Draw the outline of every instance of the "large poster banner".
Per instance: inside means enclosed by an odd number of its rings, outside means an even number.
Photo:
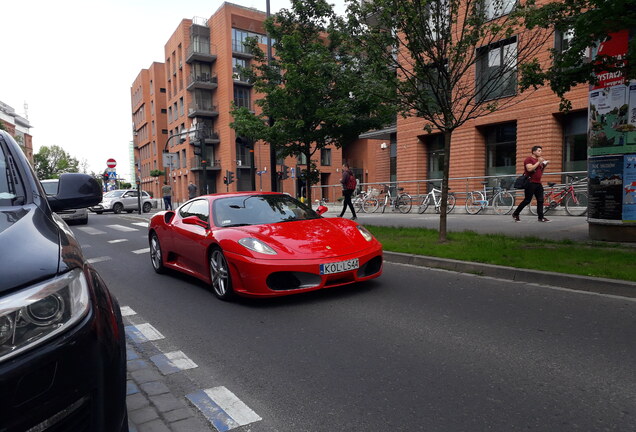
[[[591,86],[589,94],[588,127],[588,156],[594,156],[612,154],[636,153],[636,81],[631,81],[628,86],[620,72],[613,72],[604,72],[597,74],[598,82],[595,86]],[[611,34],[609,38],[601,43],[593,56],[610,56],[622,61],[626,56],[630,34],[628,30]]]
[[[636,154],[624,155],[623,184],[623,222],[636,222]]]
[[[588,158],[589,195],[588,208],[588,218],[591,219],[610,221],[622,221],[623,189],[623,171],[624,173],[623,155],[619,156],[607,156]]]

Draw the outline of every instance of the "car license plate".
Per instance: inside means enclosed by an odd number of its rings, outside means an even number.
[[[320,264],[320,274],[331,274],[349,271],[355,269],[359,268],[359,259],[355,258],[350,260],[332,263]]]

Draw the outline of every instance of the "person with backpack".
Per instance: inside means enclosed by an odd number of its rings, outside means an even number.
[[[352,196],[355,190],[357,185],[357,181],[353,173],[349,167],[348,163],[343,163],[342,168],[342,175],[341,182],[343,189],[344,200],[343,205],[342,211],[339,217],[343,217],[346,210],[347,206],[351,209],[352,215],[351,220],[356,220],[357,218],[354,207],[352,203]]]

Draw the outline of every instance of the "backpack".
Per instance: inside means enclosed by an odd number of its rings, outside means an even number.
[[[345,184],[345,189],[350,190],[355,190],[357,186],[357,181],[354,175],[350,172],[348,177],[346,185]]]

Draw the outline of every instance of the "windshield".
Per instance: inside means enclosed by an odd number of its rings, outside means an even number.
[[[221,198],[214,201],[213,210],[214,225],[221,227],[266,224],[304,220],[320,218],[320,216],[309,207],[295,199],[285,194],[275,195],[258,195]]]
[[[104,194],[103,197],[104,198],[111,198],[120,197],[126,192],[122,190],[114,190],[116,191],[111,191]]]
[[[26,192],[13,159],[2,141],[0,141],[0,206],[6,206],[21,205],[25,203]]]

